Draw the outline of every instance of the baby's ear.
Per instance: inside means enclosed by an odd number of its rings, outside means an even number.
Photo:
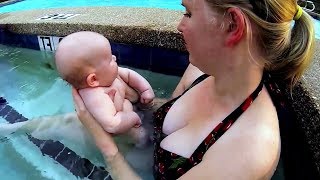
[[[95,87],[99,86],[99,83],[96,77],[96,74],[94,73],[92,73],[88,75],[86,79],[86,81],[87,85],[91,87]]]

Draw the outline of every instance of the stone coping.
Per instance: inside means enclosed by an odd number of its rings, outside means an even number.
[[[0,14],[0,27],[4,28],[10,31],[21,34],[49,35],[54,36],[64,36],[77,31],[84,30],[88,30],[98,32],[104,35],[114,42],[172,49],[180,51],[185,51],[183,41],[176,28],[182,16],[182,12],[162,9],[146,8],[102,7],[87,7],[83,8],[67,8],[40,10],[26,11]],[[309,145],[319,173],[320,171],[320,105],[320,81],[318,77],[320,77],[320,41],[316,40],[315,55],[311,66],[303,77],[302,83],[295,88],[292,95],[293,101],[293,108],[297,113],[299,124],[304,131],[307,143]],[[68,14],[80,14],[70,19],[61,20],[57,19],[51,20],[36,20],[46,15],[59,13]]]
[[[104,35],[114,42],[118,42],[131,44],[135,44],[154,47],[162,47],[172,49],[185,50],[182,41],[182,37],[178,35],[178,32],[176,28],[182,15],[182,11],[175,11],[163,9],[148,8],[114,7],[86,7],[82,8],[67,8],[39,10],[13,12],[11,13],[5,13],[0,15],[0,24],[7,25],[8,30],[18,33],[23,34],[52,35],[55,36],[64,36],[76,31],[85,30],[95,31]],[[60,14],[79,14],[79,15],[69,19],[61,20],[57,19],[49,20],[36,20],[39,18],[51,14]]]
[[[310,94],[310,96],[313,100],[315,103],[316,107],[320,112],[320,78],[319,80],[320,74],[320,41],[318,38],[316,41],[315,47],[315,51],[312,63],[308,70],[306,72],[303,77],[304,86],[306,89]]]

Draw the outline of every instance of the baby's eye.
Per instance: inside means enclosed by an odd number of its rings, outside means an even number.
[[[191,17],[191,13],[185,12],[187,13],[182,14],[186,17],[189,18]]]

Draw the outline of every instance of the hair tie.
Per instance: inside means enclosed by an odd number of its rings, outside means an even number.
[[[303,9],[298,5],[297,6],[297,11],[293,18],[293,20],[297,21],[298,20],[299,20],[303,13]]]

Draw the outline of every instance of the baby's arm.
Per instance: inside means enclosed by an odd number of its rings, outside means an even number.
[[[131,128],[137,125],[140,125],[141,123],[140,119],[136,113],[132,111],[130,112],[122,112],[124,111],[117,112],[113,102],[109,95],[105,93],[104,88],[98,88],[94,88],[79,90],[79,93],[83,100],[85,105],[89,111],[93,116],[102,126],[107,132],[116,134],[123,133],[127,131]]]
[[[124,101],[125,100],[124,97],[121,96],[119,92],[118,92],[114,89],[109,90],[108,92],[104,92],[110,97],[113,102],[114,106],[116,110],[116,112],[118,112],[123,111]]]
[[[116,134],[120,134],[128,132],[131,128],[136,127],[140,127],[142,123],[140,118],[137,113],[136,113],[133,111],[127,112],[129,111],[123,112],[125,111],[120,111],[115,114],[114,119],[113,121],[115,122],[112,126],[108,125],[104,128],[107,132]]]
[[[152,102],[155,96],[152,88],[148,81],[146,79],[136,72],[132,70],[125,68],[120,68],[119,66],[119,74],[122,79],[130,86],[139,92],[139,93],[141,97],[140,102],[146,104]]]

